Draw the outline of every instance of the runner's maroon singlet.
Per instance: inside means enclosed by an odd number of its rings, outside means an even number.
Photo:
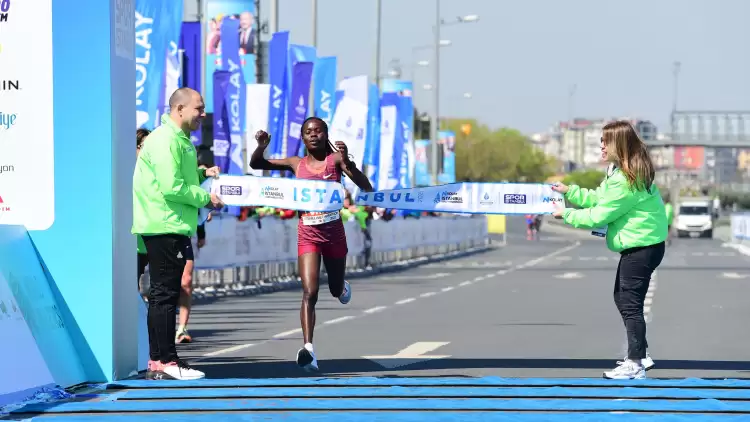
[[[336,258],[342,258],[346,257],[348,250],[343,222],[339,211],[332,212],[301,212],[298,227],[298,256],[315,251],[325,257]],[[341,169],[335,163],[333,155],[328,155],[325,160],[325,167],[321,173],[314,173],[308,168],[309,156],[304,157],[297,166],[296,177],[302,179],[330,181],[341,182]]]

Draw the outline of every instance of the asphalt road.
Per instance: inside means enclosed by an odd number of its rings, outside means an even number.
[[[603,241],[585,232],[544,224],[541,241],[526,241],[521,218],[508,218],[508,246],[480,254],[385,275],[353,280],[353,301],[345,307],[321,288],[314,342],[321,372],[308,375],[293,362],[302,341],[299,323],[300,289],[245,298],[226,298],[195,306],[189,328],[196,342],[178,346],[180,354],[212,378],[267,378],[320,376],[383,376],[414,377],[434,376],[571,377],[601,377],[602,370],[612,369],[625,352],[624,328],[611,298],[618,255],[608,251]],[[655,276],[647,303],[649,345],[656,367],[647,374],[654,378],[750,378],[748,322],[750,318],[748,291],[750,284],[750,259],[712,239],[675,239]]]

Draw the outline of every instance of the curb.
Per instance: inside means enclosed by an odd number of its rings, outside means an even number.
[[[193,304],[229,297],[254,296],[282,291],[298,289],[302,287],[301,277],[288,277],[283,279],[273,281],[247,285],[236,285],[208,292],[194,292],[193,299]],[[346,276],[348,280],[375,276],[381,274],[402,271],[417,267],[422,265],[460,258],[496,249],[501,246],[491,244],[462,251],[454,252],[392,263],[366,269],[347,270]],[[327,282],[327,275],[321,274],[320,282]]]

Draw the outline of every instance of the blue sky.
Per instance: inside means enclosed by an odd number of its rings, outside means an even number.
[[[625,2],[606,0],[441,0],[442,15],[446,19],[461,15],[479,14],[480,22],[442,28],[442,38],[452,40],[452,45],[441,50],[441,115],[449,117],[474,117],[493,127],[511,126],[527,133],[546,130],[555,121],[568,119],[568,86],[577,84],[572,114],[583,117],[604,117],[626,115],[653,120],[662,130],[667,130],[672,103],[673,61],[682,62],[679,83],[679,109],[750,110],[750,24],[750,0],[632,0]],[[374,65],[375,5],[374,0],[319,0],[318,46],[320,55],[338,55],[340,75],[372,74]],[[398,58],[403,63],[411,62],[412,47],[431,43],[436,0],[383,0],[383,16],[381,73],[387,72],[390,59]],[[311,0],[280,0],[280,29],[290,29],[292,43],[308,44],[312,41]],[[416,106],[427,111],[432,108],[430,93],[416,90]],[[433,82],[430,68],[417,68],[416,86]],[[267,19],[270,1],[261,0],[261,16]],[[425,51],[416,59],[431,59],[431,52]],[[472,100],[462,100],[462,92],[472,92]]]

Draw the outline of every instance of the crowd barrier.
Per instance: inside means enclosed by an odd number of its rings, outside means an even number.
[[[283,220],[274,218],[252,219],[241,221],[231,217],[214,218],[206,224],[206,245],[200,249],[194,244],[195,260],[194,291],[199,294],[246,288],[255,284],[297,276],[297,219]],[[355,221],[348,221],[344,223],[348,249],[347,266],[348,270],[366,269],[386,264],[453,252],[464,251],[489,244],[487,216],[451,216],[443,217],[395,218],[389,221],[377,220],[371,221],[366,231]]]
[[[735,213],[731,215],[730,222],[732,242],[737,243],[744,243],[750,241],[750,213]]]

